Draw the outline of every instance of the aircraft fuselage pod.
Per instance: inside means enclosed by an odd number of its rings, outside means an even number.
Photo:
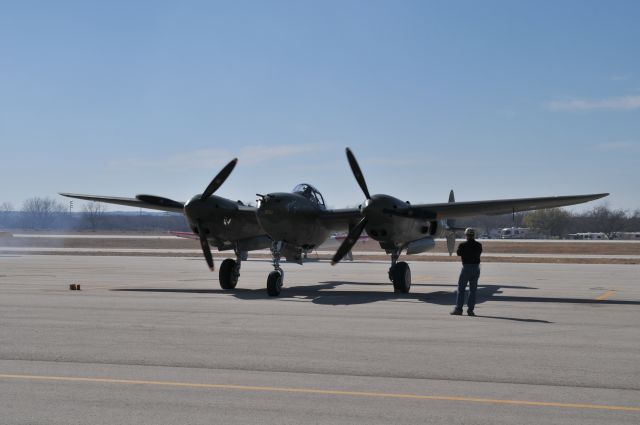
[[[368,235],[379,243],[382,248],[388,251],[405,248],[408,241],[418,241],[427,238],[433,239],[444,235],[444,224],[433,217],[432,221],[427,218],[417,219],[411,216],[409,203],[388,195],[376,194],[365,200],[361,207],[362,215],[368,218],[365,228]]]
[[[313,186],[304,183],[295,187],[292,193],[278,192],[261,195],[256,213],[257,220],[264,231],[273,241],[271,249],[273,260],[274,271],[270,273],[267,282],[268,295],[275,296],[279,295],[283,281],[284,272],[279,265],[280,257],[284,255],[287,260],[301,264],[303,256],[310,250],[325,242],[334,231],[347,227],[346,222],[338,222],[334,220],[327,220],[328,211],[325,205],[322,195]],[[357,215],[357,209],[349,213]]]
[[[262,228],[273,240],[282,242],[306,249],[310,249],[324,242],[330,235],[331,230],[325,227],[319,218],[319,214],[324,208],[315,202],[298,193],[286,193],[280,192],[267,194],[260,202],[257,212],[258,220]]]
[[[256,235],[264,234],[257,220],[248,220],[241,210],[243,205],[225,198],[214,195],[202,200],[200,195],[195,195],[185,203],[184,210],[191,230],[198,235],[201,230],[207,239],[220,250],[233,249],[240,251],[247,251],[269,247],[270,242],[264,243],[268,238],[256,238]]]

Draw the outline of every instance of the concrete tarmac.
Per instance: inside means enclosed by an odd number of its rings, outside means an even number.
[[[427,423],[470,424],[640,424],[640,265],[485,264],[481,273],[477,317],[450,316],[459,266],[453,263],[412,262],[413,284],[409,295],[395,295],[387,278],[387,262],[353,262],[332,267],[327,263],[285,264],[285,287],[280,298],[268,298],[265,286],[270,264],[262,259],[244,262],[237,290],[221,291],[216,273],[209,273],[203,260],[197,258],[0,255],[0,423],[15,424],[252,424],[406,424]],[[81,284],[81,291],[69,291],[71,283]]]

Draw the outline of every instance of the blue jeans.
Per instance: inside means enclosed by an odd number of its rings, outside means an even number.
[[[463,264],[458,283],[458,288],[456,302],[456,310],[462,310],[464,303],[467,283],[469,283],[469,296],[467,302],[468,310],[474,310],[476,299],[476,294],[478,281],[480,274],[480,268],[479,264]]]

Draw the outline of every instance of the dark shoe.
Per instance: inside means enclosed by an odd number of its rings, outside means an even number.
[[[475,316],[475,314],[473,310],[468,310],[467,313],[468,316]]]
[[[462,315],[463,311],[458,309],[455,309],[449,313],[452,315]]]

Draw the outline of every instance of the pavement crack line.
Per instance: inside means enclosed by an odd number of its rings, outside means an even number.
[[[236,372],[281,373],[314,376],[356,377],[367,378],[398,379],[416,381],[420,380],[450,382],[464,382],[482,384],[524,385],[535,387],[547,387],[571,389],[575,388],[605,390],[634,391],[640,391],[640,387],[606,386],[596,386],[585,384],[574,384],[570,385],[553,382],[528,382],[521,380],[493,379],[489,380],[485,379],[458,378],[434,375],[396,374],[392,373],[386,374],[377,374],[367,373],[326,371],[277,368],[252,368],[213,366],[206,366],[198,364],[175,364],[168,362],[164,363],[124,362],[104,362],[73,360],[32,359],[0,357],[0,361],[8,361],[61,364],[97,365],[110,366],[128,366],[150,368],[162,367],[211,371]]]

